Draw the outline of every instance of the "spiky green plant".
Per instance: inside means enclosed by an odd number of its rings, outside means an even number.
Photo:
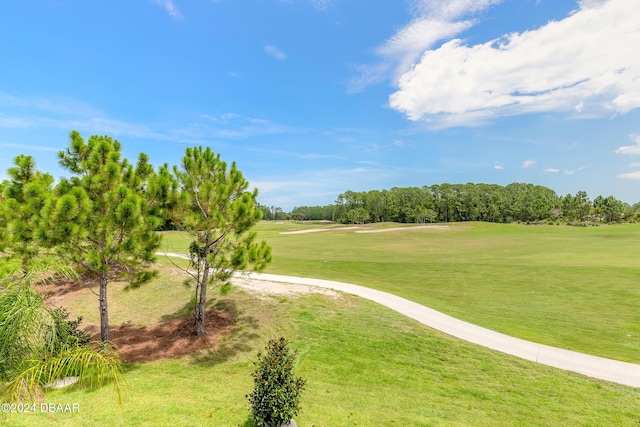
[[[93,388],[109,383],[113,384],[120,400],[122,400],[123,381],[121,361],[115,348],[108,344],[94,343],[83,345],[74,336],[70,335],[64,320],[56,310],[47,307],[42,296],[31,284],[34,274],[15,273],[0,279],[0,401],[9,402],[33,402],[42,398],[44,386],[67,377],[79,377],[78,386]]]

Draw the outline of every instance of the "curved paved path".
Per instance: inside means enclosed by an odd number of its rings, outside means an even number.
[[[634,387],[640,387],[640,365],[613,360],[535,343],[506,335],[459,320],[422,305],[389,293],[357,285],[334,281],[251,272],[237,272],[236,276],[260,280],[307,285],[336,290],[362,297],[380,304],[418,321],[425,325],[466,341],[528,360],[592,377]],[[167,253],[163,255],[187,258],[180,254]]]

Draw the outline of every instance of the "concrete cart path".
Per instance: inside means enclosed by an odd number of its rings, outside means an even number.
[[[334,281],[251,272],[237,272],[236,276],[258,280],[307,285],[336,290],[362,297],[380,304],[418,321],[425,325],[466,341],[524,359],[566,370],[576,372],[591,377],[634,387],[640,387],[640,365],[613,360],[535,343],[506,335],[462,321],[422,305],[389,293],[357,285]],[[167,253],[163,255],[187,258],[181,254]]]

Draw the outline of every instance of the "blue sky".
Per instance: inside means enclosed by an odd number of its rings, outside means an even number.
[[[611,195],[632,204],[640,201],[640,11],[637,0],[361,0],[135,0],[129,1],[7,0],[0,14],[0,180],[16,154],[33,154],[40,168],[57,176],[65,174],[58,166],[55,152],[68,146],[68,132],[75,128],[85,136],[105,133],[119,140],[131,160],[141,151],[149,153],[154,164],[177,164],[187,146],[208,145],[228,162],[234,161],[260,193],[259,202],[289,210],[295,206],[332,203],[341,192],[450,183],[495,183],[526,182],[548,186],[561,195],[586,190],[590,197]]]

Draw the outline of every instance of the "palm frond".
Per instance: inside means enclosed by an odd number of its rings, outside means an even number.
[[[47,342],[47,338],[55,335],[55,322],[52,314],[45,306],[41,296],[25,281],[19,280],[9,283],[5,283],[5,289],[0,292],[0,359],[4,360],[5,367],[2,371],[8,371],[21,360],[31,357],[41,349],[43,343]]]
[[[125,383],[120,358],[114,348],[95,349],[90,347],[76,346],[65,350],[54,356],[42,359],[31,359],[23,362],[20,371],[9,381],[0,387],[0,400],[7,402],[33,402],[42,400],[42,389],[44,385],[68,377],[79,377],[78,386],[94,389],[109,383],[113,385],[118,396],[119,401],[122,402]]]
[[[60,329],[60,322],[54,311],[46,307],[42,295],[31,286],[32,274],[20,275],[15,274],[0,279],[0,402],[34,402],[42,399],[44,385],[67,377],[79,377],[79,386],[92,389],[108,383],[113,384],[121,402],[124,382],[120,358],[115,347],[99,343],[83,346],[79,344]]]

